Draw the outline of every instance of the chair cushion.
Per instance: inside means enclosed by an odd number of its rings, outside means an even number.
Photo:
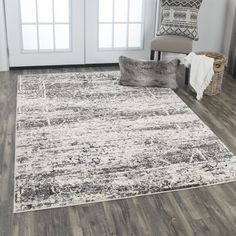
[[[167,35],[163,35],[165,36],[158,36],[152,40],[151,45],[151,50],[158,51],[166,52],[170,52],[179,53],[188,54],[191,52],[192,52],[193,41],[191,39],[181,36]]]
[[[121,85],[129,86],[144,87],[159,87],[170,88],[174,89],[177,88],[177,81],[176,83],[177,72],[180,62],[177,58],[169,62],[165,61],[154,61],[138,60],[120,56],[119,61],[121,76],[118,82]]]
[[[201,4],[203,0],[161,0],[162,12],[162,21],[160,29],[157,35],[175,35],[184,36],[189,38],[193,40],[198,40],[198,28],[197,26],[198,14]]]

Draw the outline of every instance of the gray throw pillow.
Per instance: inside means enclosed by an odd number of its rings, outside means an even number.
[[[173,35],[184,36],[196,41],[199,39],[198,32],[198,14],[201,4],[203,0],[161,0],[162,14],[162,22],[160,28],[160,29],[157,34],[158,35]]]
[[[177,84],[176,80],[177,70],[179,66],[180,62],[177,58],[169,62],[165,61],[152,61],[138,60],[120,56],[119,61],[121,76],[119,80],[120,85],[130,86],[145,87],[159,87],[170,88],[174,89],[177,88]]]

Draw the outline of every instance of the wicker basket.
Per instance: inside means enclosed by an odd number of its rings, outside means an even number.
[[[224,76],[224,70],[227,63],[227,59],[223,54],[212,52],[200,52],[195,54],[200,55],[204,55],[208,57],[212,58],[215,60],[214,65],[214,71],[215,73],[210,84],[206,89],[204,92],[205,95],[211,96],[219,94],[221,91],[222,84]]]

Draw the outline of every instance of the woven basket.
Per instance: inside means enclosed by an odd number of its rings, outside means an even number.
[[[221,91],[222,84],[224,76],[224,70],[227,63],[227,59],[223,54],[212,52],[200,52],[195,54],[200,55],[204,55],[208,57],[212,58],[215,60],[214,65],[214,71],[215,73],[210,84],[206,89],[204,92],[205,95],[211,96],[219,94]]]

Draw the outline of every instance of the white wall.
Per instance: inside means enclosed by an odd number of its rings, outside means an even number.
[[[213,51],[222,52],[223,50],[223,43],[222,43],[224,39],[223,35],[224,35],[225,22],[227,2],[229,0],[203,0],[199,14],[198,22],[199,28],[199,41],[195,42],[194,43],[193,50],[196,51]],[[232,0],[230,1],[235,1],[236,3],[236,0]]]
[[[7,48],[6,34],[5,21],[4,6],[3,1],[5,0],[0,0],[0,71],[5,71],[9,69],[8,66]]]
[[[229,51],[231,39],[233,26],[234,19],[236,11],[236,0],[225,0],[227,5],[226,10],[225,27],[223,43],[223,51],[227,56],[229,53]]]

